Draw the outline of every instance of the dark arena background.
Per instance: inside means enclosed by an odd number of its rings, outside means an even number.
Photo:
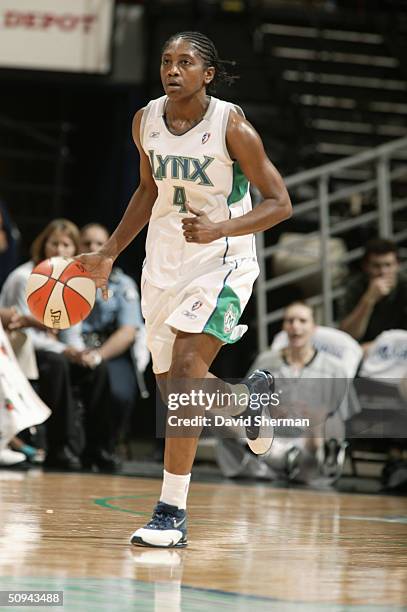
[[[63,606],[67,610],[207,611],[211,606],[220,610],[376,612],[407,611],[407,1],[399,0],[0,0],[0,450],[0,609]],[[152,99],[163,95],[159,74],[162,45],[173,33],[188,30],[201,31],[211,37],[234,80],[233,86],[220,85],[215,96],[239,105],[262,138],[266,152],[283,177],[293,204],[293,217],[256,237],[260,274],[241,322],[249,327],[241,341],[223,347],[210,370],[220,377],[239,381],[255,366],[278,369],[275,389],[297,389],[287,408],[319,415],[314,431],[275,429],[271,451],[256,457],[238,432],[205,428],[199,443],[188,504],[190,542],[186,550],[131,547],[128,536],[149,518],[152,504],[159,498],[163,465],[165,408],[158,399],[138,300],[147,229],[143,230],[116,261],[128,280],[119,277],[113,298],[139,322],[125,325],[119,315],[99,328],[77,331],[102,362],[115,361],[106,380],[98,376],[100,362],[68,368],[63,336],[29,327],[13,329],[14,318],[30,313],[10,287],[10,275],[33,257],[31,245],[49,223],[64,217],[80,229],[92,222],[114,231],[139,183],[139,156],[132,138],[132,117]],[[123,354],[105,359],[101,345],[122,326]],[[87,456],[87,440],[97,435],[108,439],[109,453]],[[35,344],[40,334],[59,345],[52,360]],[[253,205],[261,202],[261,194],[251,186]],[[102,403],[112,416],[105,428]],[[301,364],[299,355],[314,355]]]

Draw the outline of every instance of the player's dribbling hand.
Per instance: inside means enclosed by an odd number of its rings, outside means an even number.
[[[187,203],[186,206],[189,212],[195,216],[193,217],[186,217],[182,219],[184,237],[187,242],[204,244],[209,243],[221,237],[222,237],[221,227],[219,223],[212,222],[204,212],[196,209]]]
[[[108,279],[112,270],[113,259],[99,252],[95,252],[91,253],[86,253],[78,255],[74,259],[80,262],[94,281],[97,288],[100,288],[102,292],[102,296],[104,300],[108,300]]]

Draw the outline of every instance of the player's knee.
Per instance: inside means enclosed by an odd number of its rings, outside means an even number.
[[[196,356],[193,351],[179,355],[174,356],[169,373],[169,378],[177,378],[179,379],[196,377]]]

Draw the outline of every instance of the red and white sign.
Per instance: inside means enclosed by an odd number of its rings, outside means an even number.
[[[113,25],[114,0],[0,0],[0,67],[95,73],[106,73],[110,68],[111,40]]]

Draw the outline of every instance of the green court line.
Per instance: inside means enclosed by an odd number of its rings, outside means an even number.
[[[151,516],[151,512],[145,512],[128,509],[118,506],[111,504],[109,500],[132,499],[137,499],[156,498],[157,494],[152,494],[148,494],[136,495],[111,496],[100,498],[93,500],[95,504],[105,508],[135,515],[136,516]]]
[[[136,516],[144,516],[151,517],[151,512],[143,512],[139,510],[133,510],[112,504],[110,500],[131,499],[144,499],[151,498],[156,499],[157,493],[144,493],[140,495],[120,495],[105,497],[101,497],[92,501],[100,507],[118,512],[122,512]],[[335,534],[335,541],[356,543],[354,534],[348,536]],[[198,519],[189,521],[189,525],[202,525],[209,526],[213,524],[213,520]],[[370,519],[389,523],[402,522],[407,522],[407,517],[401,517],[403,521],[395,521],[393,516],[386,520],[386,517],[382,518],[379,517]],[[266,532],[276,534],[276,529],[272,527],[263,526],[260,528],[253,527],[254,531]],[[280,526],[278,529],[278,535],[282,536],[285,534],[291,535],[294,529],[290,528],[284,529]],[[351,516],[334,515],[330,516],[325,515],[323,518],[353,519]],[[217,518],[215,524],[229,526],[231,521],[221,521]],[[392,546],[399,545],[404,548],[406,543],[402,541],[392,541]],[[206,495],[205,491],[194,491],[194,496],[199,495]],[[329,536],[332,535],[330,531],[325,535]],[[304,529],[304,533],[308,533],[307,529]],[[363,520],[371,520],[368,518],[363,518]],[[360,520],[355,518],[352,520]],[[298,535],[298,530],[295,531]]]
[[[151,511],[147,512],[129,509],[124,508],[110,503],[111,500],[130,499],[143,499],[150,498],[157,499],[157,494],[145,493],[147,494],[136,495],[110,496],[96,499],[92,501],[98,505],[107,509],[130,514],[137,516],[144,516],[151,517]],[[189,521],[189,524],[211,526],[215,520],[212,519],[206,520],[201,519]],[[216,519],[217,524],[229,525],[229,521],[220,521]],[[202,491],[200,492],[194,492],[194,495],[206,495],[206,492]]]
[[[151,498],[156,499],[158,495],[149,493],[147,494],[139,495],[117,496],[100,498],[93,500],[96,504],[100,506],[108,509],[131,514],[137,516],[144,516],[151,517],[151,511],[147,512],[134,510],[123,508],[120,506],[114,505],[110,503],[110,500],[131,499],[142,499]],[[191,523],[197,525],[209,525],[213,524],[213,520],[196,520]]]

